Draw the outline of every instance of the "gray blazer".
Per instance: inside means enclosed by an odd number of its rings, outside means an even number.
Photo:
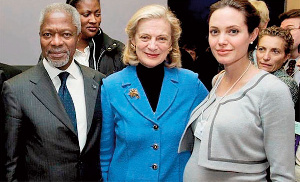
[[[5,82],[3,86],[3,97],[6,113],[6,118],[3,122],[5,129],[5,137],[6,159],[5,163],[6,173],[6,177],[8,181],[20,180],[31,181],[88,181],[90,180],[97,181],[101,180],[101,171],[99,166],[100,134],[101,126],[100,85],[102,79],[104,75],[90,68],[79,65],[83,75],[85,96],[87,113],[87,140],[84,148],[81,153],[80,150],[77,135],[63,106],[52,82],[41,61],[38,65],[19,75]]]
[[[207,120],[203,130],[202,138],[198,156],[198,164],[209,169],[219,171],[214,174],[219,174],[223,171],[229,171],[254,175],[262,175],[265,170],[270,166],[270,176],[272,181],[294,181],[294,135],[295,127],[294,106],[290,92],[288,88],[283,82],[273,75],[261,70],[239,90],[225,97],[220,102],[216,101],[215,87],[213,88],[209,97],[202,101],[199,106],[195,108],[186,127],[181,139],[179,146],[179,152],[193,149],[194,134],[191,127],[193,122],[201,122],[200,115],[202,111],[210,106],[214,109],[210,116]],[[221,81],[224,73],[218,78],[217,83]],[[212,106],[212,102],[216,102],[216,107]]]

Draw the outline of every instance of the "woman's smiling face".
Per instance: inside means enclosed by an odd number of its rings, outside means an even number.
[[[249,34],[247,25],[245,23],[245,15],[237,10],[233,8],[229,7],[225,7],[215,11],[210,17],[209,26],[209,44],[213,54],[219,63],[224,64],[231,64],[235,62],[248,57],[247,52],[248,54],[248,49],[249,45],[253,40],[252,36]]]
[[[171,49],[172,40],[171,39],[171,27],[170,23],[166,20],[162,18],[157,18],[153,19],[148,19],[140,20],[137,26],[137,30],[135,35],[131,41],[133,45],[137,48],[135,49],[139,62],[146,67],[152,68],[160,64],[165,60]]]

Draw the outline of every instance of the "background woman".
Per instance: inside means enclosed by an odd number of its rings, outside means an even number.
[[[294,175],[294,105],[287,86],[273,75],[252,65],[248,57],[248,48],[250,43],[254,41],[257,36],[260,19],[254,7],[246,0],[221,0],[211,6],[209,18],[209,43],[213,54],[219,63],[224,65],[225,71],[218,78],[214,87],[207,98],[200,104],[196,108],[193,112],[181,140],[179,151],[193,150],[192,155],[186,166],[184,173],[184,181],[266,181],[266,170],[270,165],[270,176],[272,181],[294,181]]]
[[[190,155],[190,152],[177,153],[178,144],[182,133],[186,125],[191,112],[206,96],[208,92],[204,85],[200,82],[196,74],[190,71],[184,69],[180,69],[181,63],[178,42],[181,32],[180,23],[173,13],[164,7],[159,5],[149,5],[138,10],[129,21],[126,28],[126,32],[128,35],[128,41],[124,53],[123,60],[127,67],[121,71],[107,77],[103,82],[101,100],[102,98],[103,120],[100,160],[104,181],[182,181],[183,170]]]
[[[100,29],[101,17],[101,9],[99,0],[67,0],[66,2],[76,8],[81,16],[81,30],[82,35],[77,45],[76,51],[74,55],[74,59],[80,63],[84,65],[95,69],[106,75],[109,75],[124,68],[124,64],[122,62],[121,57],[124,46],[124,44],[118,41],[113,39],[106,34]]]
[[[292,97],[294,103],[296,103],[298,96],[298,86],[296,81],[291,77],[287,74],[282,65],[290,58],[291,51],[293,46],[293,39],[291,34],[289,30],[286,30],[280,27],[272,26],[261,30],[259,34],[258,44],[256,54],[257,59],[257,63],[259,68],[271,73],[277,77],[282,81],[289,87]]]

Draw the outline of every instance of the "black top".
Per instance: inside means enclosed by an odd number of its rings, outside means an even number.
[[[159,99],[161,89],[164,76],[164,63],[161,63],[161,64],[153,68],[148,68],[142,65],[143,64],[138,64],[137,69],[136,67],[137,73],[137,75],[140,81],[147,96],[149,102],[153,111],[155,112],[156,110]]]

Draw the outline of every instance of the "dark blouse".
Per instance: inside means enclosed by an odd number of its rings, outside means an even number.
[[[148,68],[142,65],[143,64],[138,64],[137,69],[136,67],[137,73],[137,75],[142,85],[147,97],[153,111],[155,112],[156,110],[162,85],[164,74],[164,63],[161,63],[161,64],[153,68]]]

